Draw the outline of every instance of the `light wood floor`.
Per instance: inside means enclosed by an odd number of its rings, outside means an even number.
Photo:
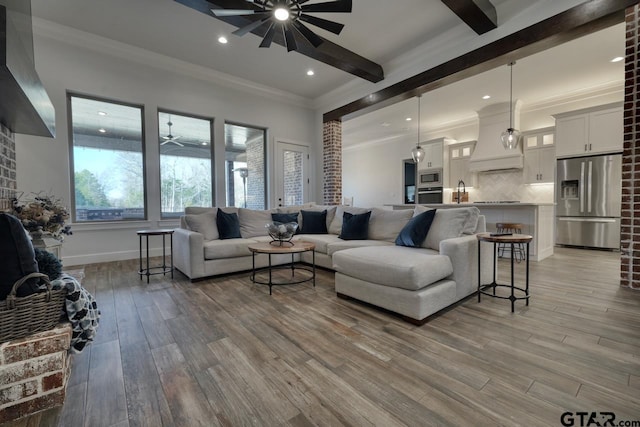
[[[433,425],[480,426],[513,425],[534,426],[559,426],[563,411],[614,411],[618,420],[640,420],[640,292],[619,287],[619,253],[557,248],[554,257],[531,265],[531,306],[518,301],[515,314],[510,313],[509,301],[471,298],[418,328],[372,307],[335,298],[332,273],[321,269],[316,289],[309,284],[278,288],[269,297],[268,288],[250,284],[247,272],[191,283],[178,273],[173,281],[155,275],[150,286],[137,279],[135,261],[86,266],[85,286],[96,296],[103,315],[97,339],[89,349],[75,358],[64,407],[9,424],[13,426],[247,426]],[[506,262],[501,260],[502,276],[506,277]],[[518,264],[518,276],[522,275],[524,264]]]

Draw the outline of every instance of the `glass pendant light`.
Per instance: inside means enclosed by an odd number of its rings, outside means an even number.
[[[512,112],[513,104],[513,66],[517,62],[513,61],[508,64],[510,68],[510,99],[509,104],[510,124],[508,129],[501,134],[501,140],[503,145],[505,149],[510,150],[517,148],[521,137],[521,132],[518,130],[513,128],[513,110]]]
[[[418,106],[417,129],[418,129],[417,136],[417,142],[416,146],[412,150],[412,157],[415,163],[419,163],[424,160],[425,156],[425,151],[420,145],[420,121],[421,117],[420,112],[420,101],[421,95],[418,95]]]

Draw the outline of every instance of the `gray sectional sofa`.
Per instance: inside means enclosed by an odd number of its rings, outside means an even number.
[[[246,246],[257,241],[271,241],[264,226],[272,220],[271,213],[297,213],[301,229],[305,228],[300,211],[326,211],[326,234],[296,234],[293,239],[315,243],[315,265],[335,270],[335,292],[341,297],[353,298],[398,313],[411,322],[421,324],[431,315],[477,291],[478,269],[477,252],[478,243],[474,234],[486,230],[484,218],[476,207],[468,207],[437,210],[428,234],[421,247],[396,246],[395,239],[411,218],[428,209],[419,205],[414,209],[397,211],[378,208],[369,209],[343,206],[324,206],[311,204],[270,210],[254,210],[239,208],[222,208],[225,213],[237,212],[240,225],[241,238],[220,239],[216,223],[217,208],[190,207],[181,219],[181,227],[174,232],[174,266],[192,280],[222,274],[252,269],[252,255]],[[368,225],[368,237],[362,240],[344,240],[340,238],[344,213],[359,214],[371,211]],[[493,251],[484,249],[482,253],[482,283],[490,283],[493,267]],[[291,255],[272,256],[272,263],[279,264],[290,262]],[[311,263],[312,253],[306,252],[296,255],[296,260]],[[256,255],[256,267],[267,266],[267,255]]]

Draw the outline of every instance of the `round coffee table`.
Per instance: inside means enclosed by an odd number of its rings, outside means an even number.
[[[478,245],[478,302],[481,302],[481,295],[486,295],[494,298],[509,299],[511,302],[511,312],[514,313],[515,301],[524,299],[528,307],[529,303],[529,245],[532,239],[532,235],[519,234],[483,233],[477,233]],[[497,284],[496,277],[497,248],[498,244],[506,244],[511,246],[511,281],[510,285],[504,284]],[[489,242],[494,244],[494,248],[493,279],[492,283],[483,285],[481,283],[481,251],[480,249],[482,241]],[[526,251],[524,258],[526,261],[526,280],[524,288],[515,286],[514,271],[514,246],[518,244],[526,244]],[[496,295],[496,287],[503,287],[510,288],[510,295],[506,297]],[[525,294],[517,298],[515,295],[516,290]],[[492,293],[487,292],[486,289],[493,289]]]
[[[252,267],[251,282],[269,286],[269,294],[272,295],[272,286],[285,285],[292,285],[312,281],[315,288],[315,244],[309,242],[297,241],[292,245],[276,246],[266,242],[262,242],[251,244],[247,247],[252,253]],[[294,256],[297,253],[307,252],[312,251],[312,261],[311,268],[299,266],[295,267]],[[273,282],[273,269],[291,269],[291,280],[284,282]],[[291,254],[291,264],[273,266],[271,256],[276,255]],[[268,266],[263,268],[256,269],[255,258],[257,254],[268,254]],[[299,280],[295,278],[295,270],[305,270],[311,272],[311,276]],[[268,281],[260,280],[256,279],[256,272],[263,269],[267,269],[269,277]]]

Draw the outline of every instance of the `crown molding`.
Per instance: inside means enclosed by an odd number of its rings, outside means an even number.
[[[311,99],[289,93],[198,65],[107,38],[56,23],[37,17],[32,17],[34,35],[77,47],[91,50],[148,66],[183,75],[187,77],[204,81],[255,95],[309,109]]]

